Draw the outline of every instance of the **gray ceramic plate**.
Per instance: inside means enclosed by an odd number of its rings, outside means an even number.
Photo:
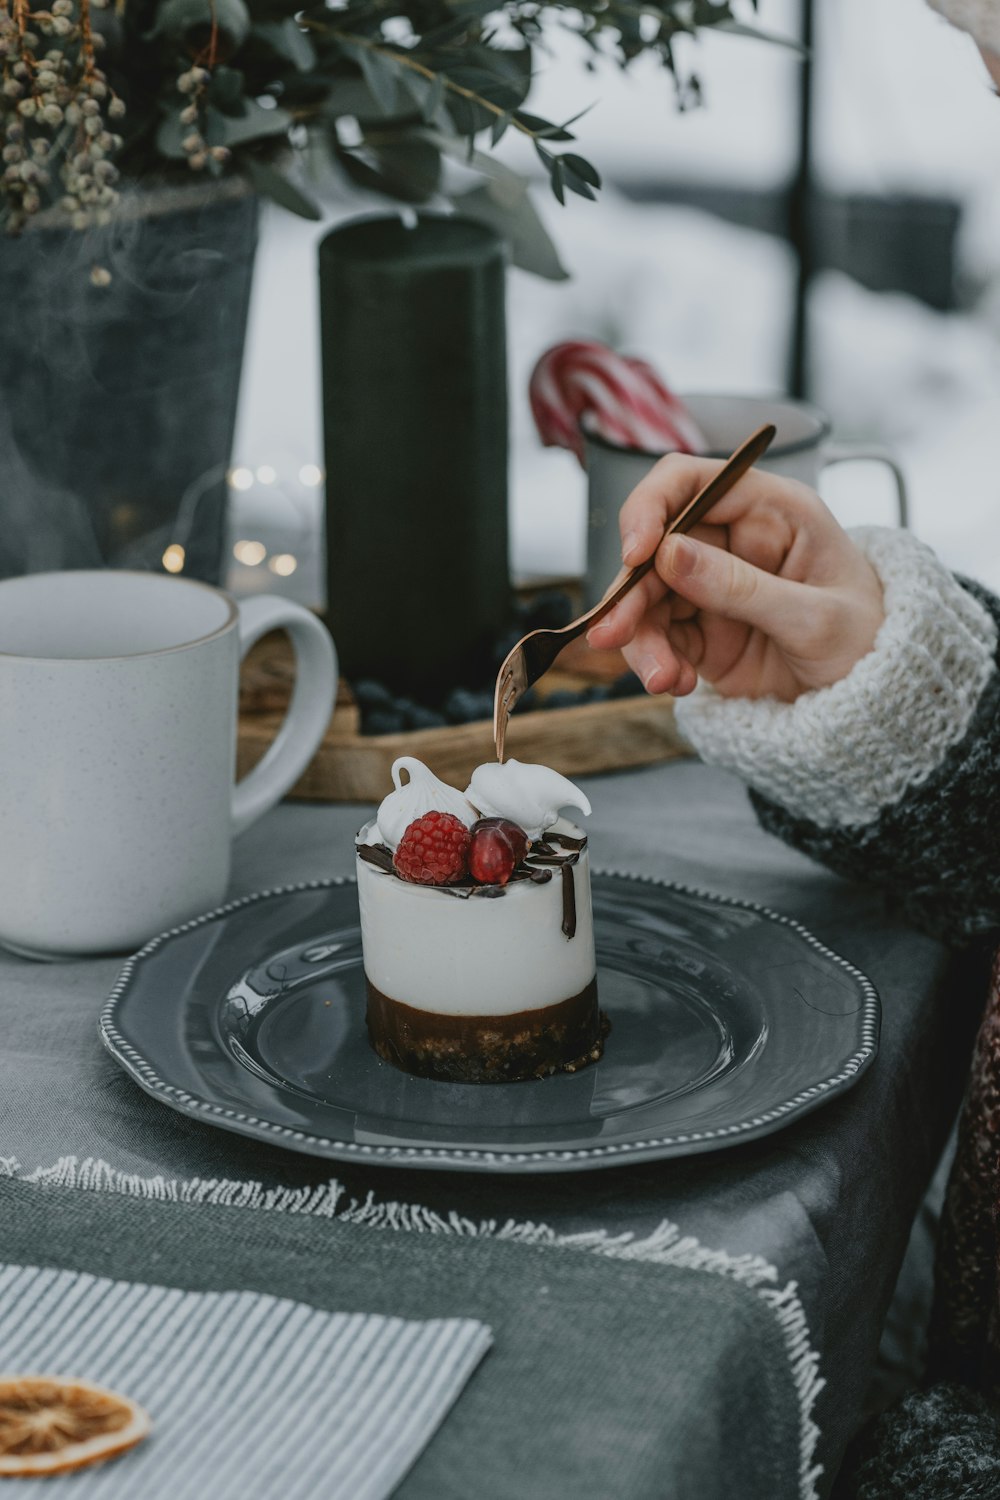
[[[774,1131],[851,1087],[876,1055],[881,1008],[872,982],[795,922],[754,905],[616,873],[593,877],[599,995],[613,1026],[602,1062],[576,1074],[523,1083],[486,1086],[437,1083],[405,1075],[379,1060],[368,1046],[356,887],[348,880],[277,889],[233,903],[154,939],[126,964],[100,1018],[103,1043],[138,1084],[161,1102],[206,1123],[303,1152],[328,1158],[440,1169],[511,1172],[584,1170],[713,1150]]]

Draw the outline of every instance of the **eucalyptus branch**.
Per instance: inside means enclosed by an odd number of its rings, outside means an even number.
[[[671,44],[676,34],[698,34],[719,25],[757,35],[734,17],[757,10],[757,0],[495,0],[486,6],[463,0],[340,0],[305,0],[306,11],[258,0],[0,0],[0,222],[16,232],[43,209],[65,214],[76,228],[104,223],[116,208],[120,171],[134,182],[168,173],[219,175],[236,169],[248,172],[256,188],[293,211],[315,219],[319,211],[284,172],[283,159],[303,145],[304,122],[324,122],[361,112],[364,149],[346,164],[357,182],[391,199],[424,204],[440,192],[444,136],[467,147],[467,157],[488,177],[489,154],[509,128],[531,142],[560,201],[566,191],[593,198],[601,184],[598,169],[568,147],[574,120],[558,124],[528,112],[534,62],[552,30],[567,28],[596,54],[624,65],[640,54],[651,55],[678,80]],[[515,196],[527,218],[523,239],[537,246],[542,231],[523,193]],[[404,45],[382,34],[390,18],[413,29]],[[504,15],[515,41],[497,28]],[[489,142],[481,153],[474,146],[481,135]]]
[[[487,111],[499,119],[509,119],[510,125],[535,142],[548,139],[549,131],[536,130],[521,121],[507,109],[492,102],[476,92],[454,82],[443,72],[438,72],[405,53],[366,38],[334,28],[305,17],[303,23],[306,28],[328,36],[346,45],[359,47],[409,69],[433,83],[439,78],[445,90]]]

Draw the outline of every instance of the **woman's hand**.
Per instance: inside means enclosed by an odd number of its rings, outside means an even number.
[[[700,676],[724,696],[772,697],[791,702],[801,693],[837,682],[871,649],[884,616],[881,584],[870,564],[815,493],[798,482],[751,469],[688,535],[661,539],[664,527],[722,465],[717,461],[672,453],[658,462],[627,499],[619,516],[625,567],[632,568],[655,553],[655,567],[586,638],[598,650],[619,647],[650,693],[690,694]]]

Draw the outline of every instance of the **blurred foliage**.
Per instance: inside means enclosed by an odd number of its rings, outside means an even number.
[[[301,5],[300,0],[119,0],[109,9],[105,0],[0,0],[0,126],[4,133],[0,215],[16,231],[37,211],[58,202],[80,227],[108,217],[122,182],[175,172],[213,174],[244,170],[258,189],[297,214],[320,217],[303,174],[295,168],[295,148],[319,151],[351,181],[397,202],[416,205],[447,201],[507,230],[517,259],[548,276],[564,274],[531,205],[524,181],[491,153],[508,131],[529,140],[560,203],[569,192],[593,200],[602,184],[597,168],[572,148],[574,120],[549,121],[526,109],[537,60],[555,26],[576,34],[590,59],[612,58],[624,68],[642,54],[654,54],[673,78],[680,108],[700,101],[699,80],[682,72],[675,55],[676,38],[712,27],[751,32],[735,11],[753,12],[758,0],[574,0],[506,0],[357,0]],[[467,175],[445,171],[450,160],[465,163],[480,179],[470,187]]]

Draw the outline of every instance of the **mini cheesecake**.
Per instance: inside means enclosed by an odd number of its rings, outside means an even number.
[[[394,869],[392,851],[381,839],[376,819],[360,831],[357,842],[357,872],[367,997],[367,1026],[371,1044],[382,1059],[407,1072],[436,1080],[487,1083],[543,1078],[559,1071],[572,1072],[600,1058],[608,1025],[598,1006],[587,838],[577,826],[561,816],[539,832],[506,885],[478,884],[469,878],[447,885],[418,884],[399,878]]]

